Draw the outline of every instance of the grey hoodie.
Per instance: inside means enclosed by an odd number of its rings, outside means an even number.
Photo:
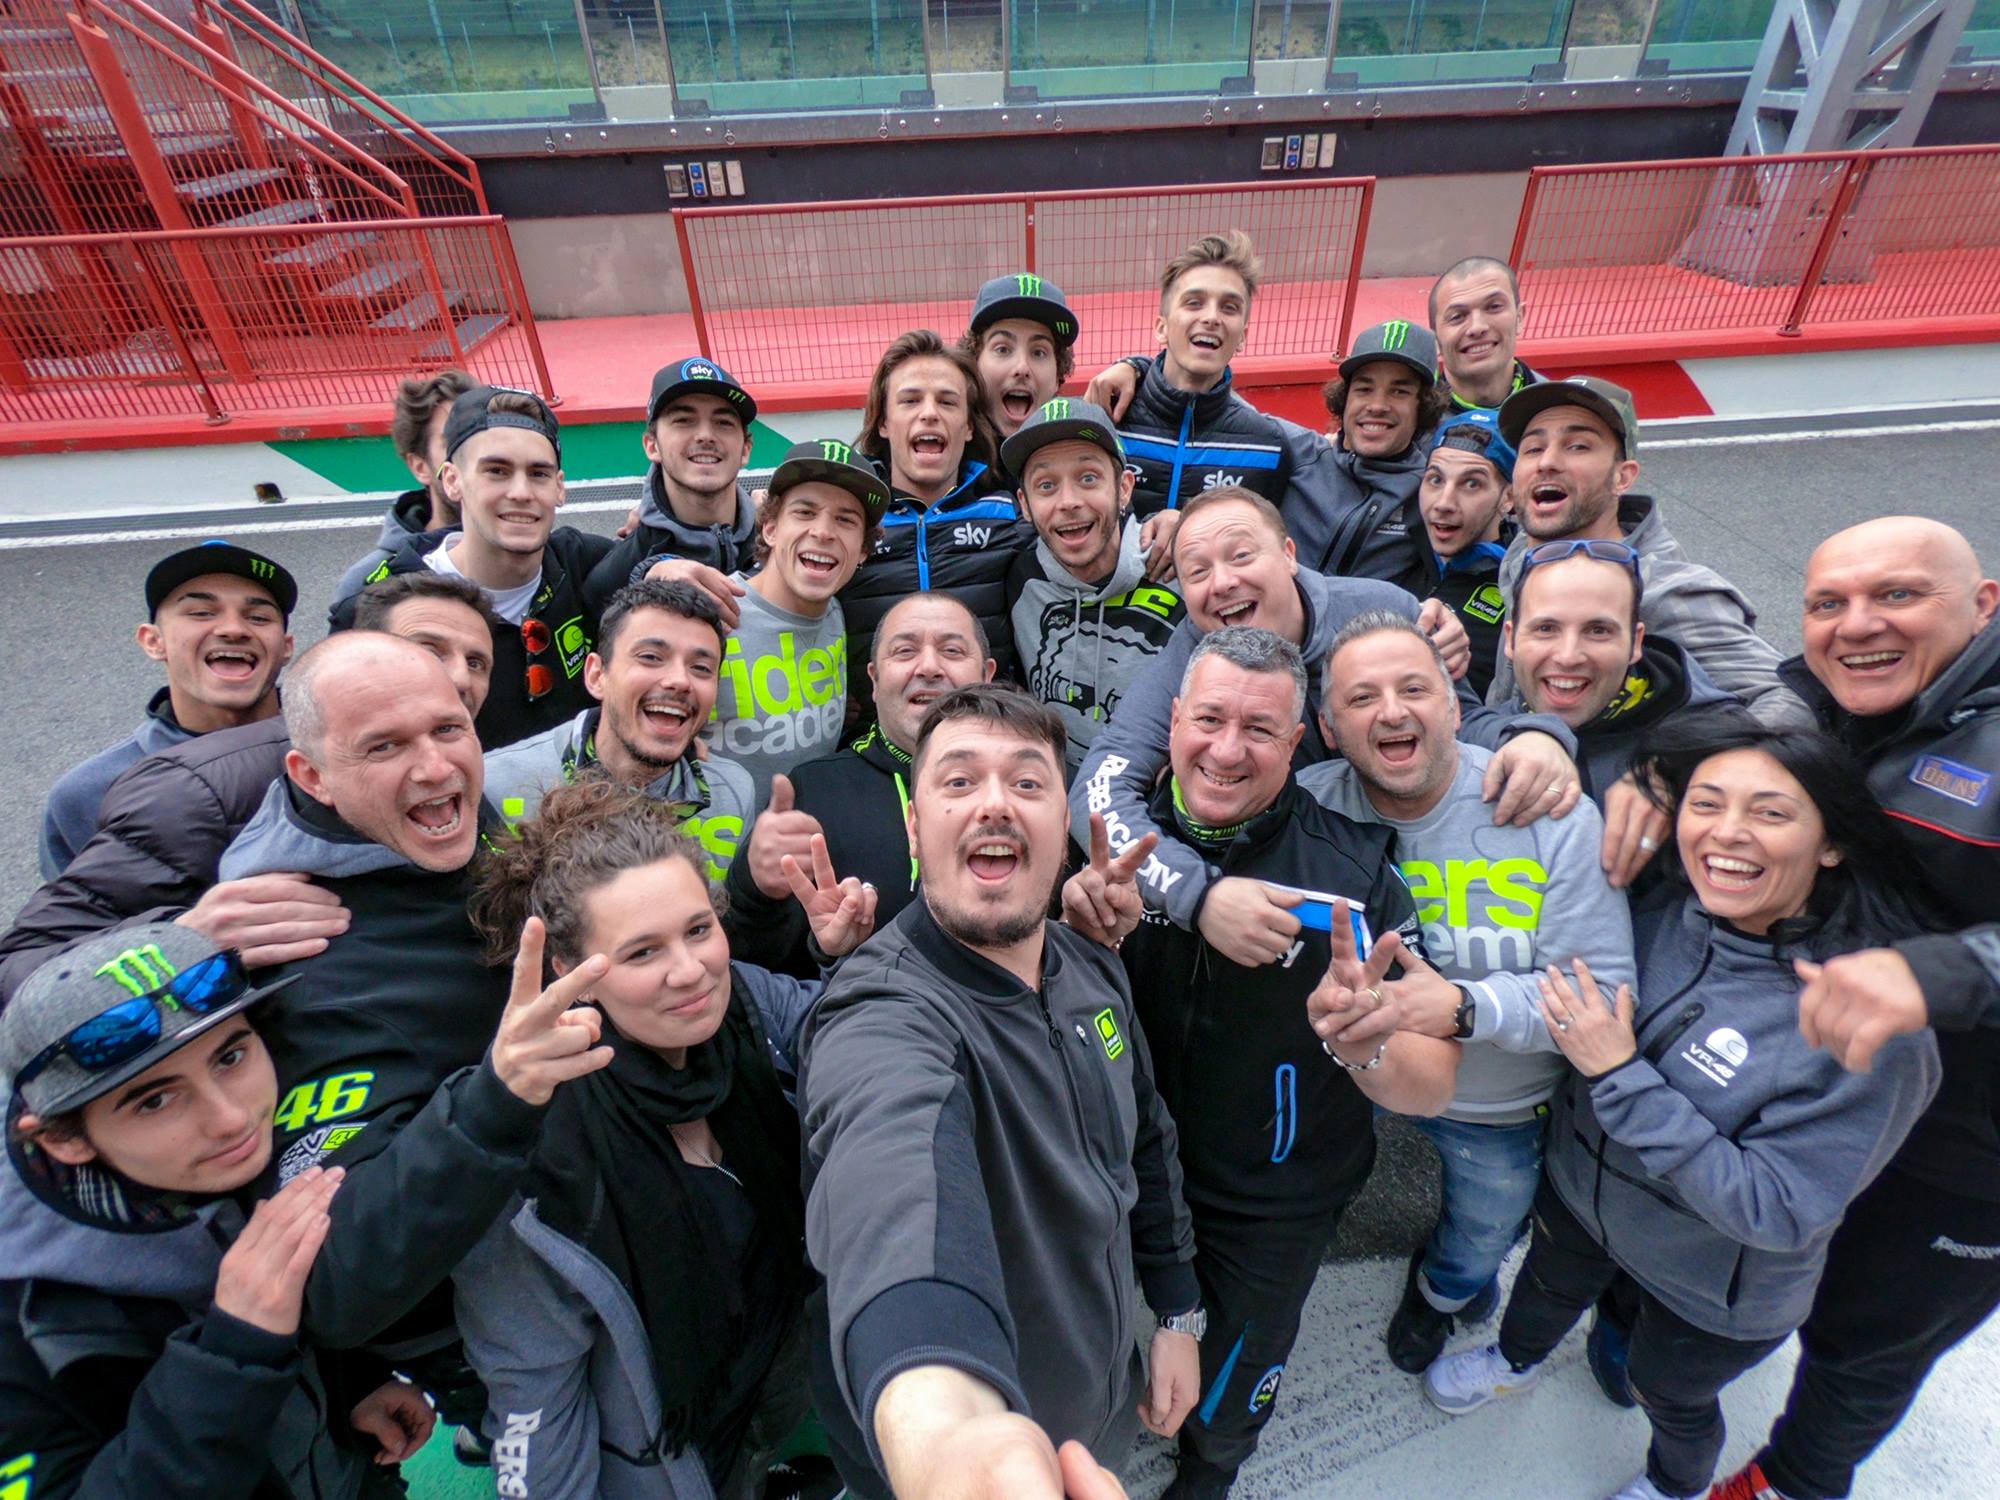
[[[651,1342],[631,1292],[597,1256],[540,1220],[536,1200],[517,1200],[454,1271],[456,1318],[469,1361],[487,1385],[495,1470],[503,1494],[516,1493],[542,1500],[709,1500],[713,1492],[699,1451],[657,1455],[661,1418]],[[781,1077],[788,1082],[796,1077],[798,1029],[821,988],[744,964],[731,964],[732,981],[755,1005]]]
[[[753,543],[757,508],[748,485],[738,479],[735,518],[727,525],[690,526],[675,517],[665,497],[659,464],[653,463],[646,472],[639,525],[592,568],[583,585],[584,600],[593,614],[600,614],[611,596],[619,589],[641,578],[653,564],[672,557],[708,565],[727,575],[755,567]]]
[[[292,796],[290,779],[281,774],[270,784],[255,814],[224,851],[218,865],[218,881],[235,881],[275,872],[307,872],[323,878],[351,877],[389,869],[408,863],[403,856],[361,835],[306,827],[290,813]]]
[[[1009,578],[1012,629],[1017,653],[1029,691],[1059,714],[1067,733],[1067,769],[1073,779],[1086,751],[1138,675],[1167,645],[1186,610],[1172,588],[1145,583],[1146,558],[1139,544],[1140,520],[1128,516],[1121,535],[1120,550],[1111,575],[1097,585],[1084,582],[1064,568],[1043,540],[1022,555]]]
[[[1593,1079],[1576,1078],[1561,1095],[1548,1138],[1546,1169],[1553,1188],[1623,1269],[1676,1313],[1708,1332],[1745,1342],[1783,1337],[1805,1320],[1824,1266],[1828,1243],[1849,1204],[1886,1164],[1938,1088],[1941,1071],[1935,1039],[1928,1031],[1890,1041],[1867,1073],[1850,1073],[1800,1035],[1792,955],[1822,956],[1804,947],[1776,953],[1769,938],[1752,937],[1712,920],[1690,896],[1668,895],[1641,908],[1635,921],[1640,979],[1634,1022],[1640,1052],[1625,1064]]]
[[[428,524],[432,498],[427,489],[419,488],[401,493],[386,510],[382,527],[374,547],[344,572],[334,592],[334,598],[343,599],[359,593],[377,567],[391,556],[430,530]],[[439,528],[439,536],[450,528]]]
[[[1779,652],[1755,632],[1756,612],[1740,589],[1712,569],[1690,561],[1667,528],[1653,497],[1629,494],[1620,499],[1618,517],[1625,539],[1639,554],[1644,587],[1640,616],[1648,634],[1667,637],[1680,645],[1723,692],[1737,697],[1760,723],[1779,729],[1815,728],[1815,718],[1800,698],[1778,680]],[[1498,584],[1511,602],[1526,554],[1538,543],[1524,532],[1516,536],[1501,563]],[[1517,692],[1512,663],[1502,653],[1486,700],[1502,705]]]
[[[724,877],[759,807],[752,776],[735,762],[718,757],[700,761],[690,752],[645,787],[648,797],[689,807],[680,829],[701,843],[708,855],[710,879]],[[593,706],[570,722],[528,739],[485,753],[485,799],[510,825],[534,816],[545,793],[598,764],[593,741],[601,709]]]
[[[1398,457],[1378,459],[1356,454],[1335,438],[1280,419],[1292,457],[1290,484],[1280,508],[1302,565],[1322,573],[1381,579],[1424,597],[1435,584],[1438,569],[1415,501],[1431,447],[1428,435],[1416,440]]]
[[[1527,827],[1496,826],[1480,788],[1492,752],[1462,743],[1454,783],[1430,814],[1405,822],[1377,812],[1352,764],[1344,760],[1323,762],[1299,774],[1300,786],[1326,806],[1356,821],[1396,829],[1395,858],[1417,904],[1428,962],[1468,992],[1477,1007],[1472,1038],[1463,1048],[1455,1097],[1445,1117],[1473,1124],[1520,1123],[1532,1118],[1570,1070],[1540,1015],[1539,975],[1549,966],[1582,958],[1610,995],[1633,978],[1631,927],[1625,897],[1608,884],[1599,861],[1604,826],[1594,805],[1585,799],[1563,819],[1541,817]]]

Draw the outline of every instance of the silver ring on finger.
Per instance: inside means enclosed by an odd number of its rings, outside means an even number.
[[[1657,852],[1660,846],[1658,841],[1648,835],[1642,834],[1638,841],[1639,848],[1649,853]]]
[[[1567,1032],[1570,1028],[1570,1022],[1566,1019],[1557,1019],[1556,1024],[1557,1030],[1561,1032]]]

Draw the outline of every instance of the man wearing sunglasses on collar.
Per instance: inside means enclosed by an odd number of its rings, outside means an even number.
[[[613,540],[553,524],[564,497],[559,423],[545,401],[527,392],[480,385],[455,398],[446,421],[440,484],[461,511],[463,530],[408,540],[365,578],[365,584],[400,573],[424,570],[467,578],[485,591],[497,615],[512,628],[496,638],[490,689],[477,721],[481,742],[490,750],[565,723],[592,704],[582,676],[597,632],[597,613],[586,605],[585,579],[614,546]],[[334,630],[352,625],[353,595],[336,601],[330,617]]]
[[[342,1172],[305,1172],[245,1217],[244,1206],[270,1161],[279,1084],[253,1015],[282,985],[250,986],[236,955],[186,927],[158,923],[101,935],[38,972],[0,1022],[0,1074],[6,1079],[8,1163],[0,1179],[0,1474],[22,1495],[158,1494],[344,1500],[401,1493],[392,1467],[424,1445],[435,1417],[419,1391],[366,1357],[309,1355],[300,1349],[301,1308]]]

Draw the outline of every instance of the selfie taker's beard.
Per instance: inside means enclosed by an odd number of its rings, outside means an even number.
[[[946,933],[965,945],[976,949],[991,950],[1010,948],[1028,939],[1042,926],[1047,917],[1048,897],[1036,908],[1008,913],[974,914],[955,911],[940,904],[934,896],[927,896],[934,918]]]

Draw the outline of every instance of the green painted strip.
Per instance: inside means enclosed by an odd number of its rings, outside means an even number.
[[[349,493],[401,490],[411,487],[412,479],[387,436],[293,440],[269,443],[270,448]],[[612,422],[563,427],[564,477],[573,481],[634,477],[645,471],[642,422]],[[774,468],[793,441],[760,421],[753,421],[751,467]]]

